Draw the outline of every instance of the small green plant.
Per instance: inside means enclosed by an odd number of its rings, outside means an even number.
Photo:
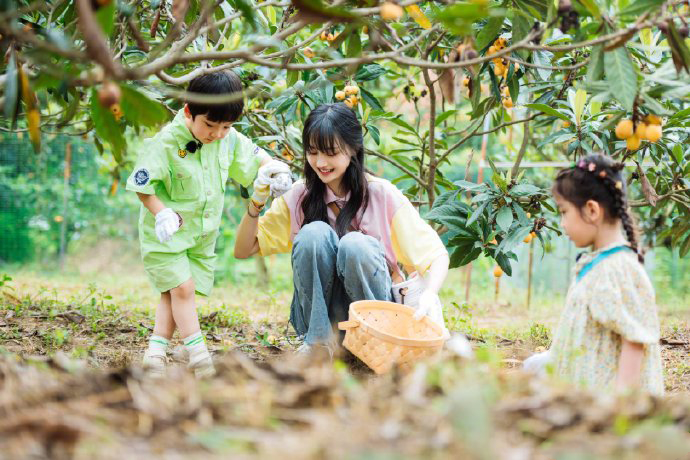
[[[62,346],[68,342],[70,337],[70,333],[67,329],[58,328],[44,333],[42,337],[45,345],[48,347],[58,348]]]
[[[548,346],[551,340],[550,335],[549,329],[541,323],[535,323],[530,326],[530,339],[538,346]]]

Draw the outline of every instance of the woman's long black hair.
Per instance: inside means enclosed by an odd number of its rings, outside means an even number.
[[[303,225],[316,221],[322,221],[328,223],[327,206],[324,200],[326,186],[308,163],[307,156],[310,151],[319,151],[328,155],[336,155],[346,147],[352,152],[350,163],[341,179],[341,190],[350,193],[350,198],[338,215],[335,226],[336,233],[341,237],[346,234],[348,228],[360,209],[366,209],[368,202],[368,188],[364,170],[364,152],[362,128],[353,111],[342,103],[320,105],[311,112],[305,121],[302,138],[305,157],[304,170],[306,193],[301,204],[304,220]]]

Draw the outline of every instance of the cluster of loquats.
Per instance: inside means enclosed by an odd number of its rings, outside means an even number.
[[[354,108],[359,102],[358,96],[359,92],[359,88],[354,85],[348,85],[343,88],[345,89],[335,92],[335,98],[339,101],[341,101],[350,108]]]
[[[510,62],[507,58],[498,57],[491,60],[493,61],[494,67],[493,71],[496,76],[500,78],[500,77],[507,78],[510,66]],[[507,46],[507,41],[504,37],[499,37],[487,51],[487,55],[491,55],[495,54],[503,49]],[[518,71],[520,67],[518,63],[513,63],[514,67],[514,72]]]
[[[105,81],[98,91],[98,100],[101,106],[110,110],[117,122],[124,115],[119,104],[121,96],[121,91],[119,86],[115,83],[111,81]]]
[[[334,33],[329,31],[324,30],[320,35],[320,39],[329,43],[331,43],[335,41],[338,37],[340,33],[338,32]],[[313,56],[314,55],[310,56],[305,52],[305,56],[312,58]],[[311,50],[313,54],[313,50],[309,49]]]
[[[502,88],[502,102],[503,106],[507,109],[511,108],[514,106],[512,98],[510,94],[509,88],[507,86]]]
[[[656,115],[650,114],[645,116],[642,120],[636,123],[630,119],[620,120],[615,129],[615,133],[618,138],[626,141],[627,150],[635,150],[639,148],[643,139],[653,143],[657,142],[662,136],[662,119]]]
[[[535,233],[534,231],[529,233],[523,240],[524,243],[531,243],[533,239],[537,237],[536,231]]]

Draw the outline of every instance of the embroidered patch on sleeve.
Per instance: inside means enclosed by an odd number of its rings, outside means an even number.
[[[257,148],[256,146],[253,152],[253,155],[257,155],[261,152],[263,152],[263,148],[262,150],[261,148],[257,146]]]
[[[137,170],[134,176],[134,181],[136,185],[141,186],[145,185],[149,182],[150,176],[148,170],[144,168],[140,168],[142,169]]]

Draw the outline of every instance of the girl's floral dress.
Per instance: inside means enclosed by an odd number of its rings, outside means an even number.
[[[660,395],[664,392],[660,346],[660,329],[653,287],[642,265],[633,251],[625,248],[609,255],[587,269],[588,264],[603,252],[613,249],[615,245],[581,255],[575,267],[575,278],[568,291],[565,307],[556,330],[551,349],[555,375],[581,386],[598,389],[613,389],[616,379],[623,338],[644,345],[645,354],[642,367],[641,387],[653,394]],[[579,280],[577,276],[584,269],[583,274]]]

